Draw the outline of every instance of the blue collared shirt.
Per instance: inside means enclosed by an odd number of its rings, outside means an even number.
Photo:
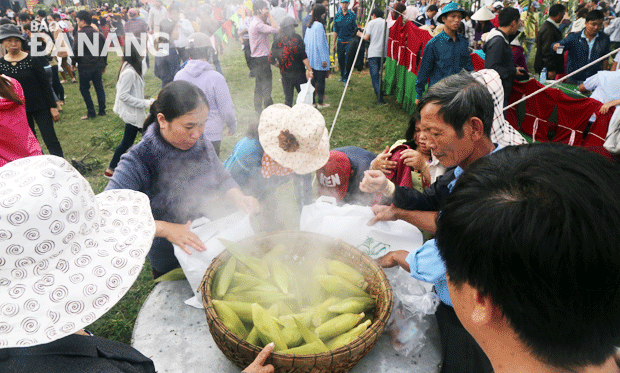
[[[583,31],[580,33],[574,33],[570,34],[564,39],[559,42],[568,53],[567,60],[567,75],[610,52],[610,41],[609,36],[602,31],[598,33],[596,37],[591,42],[586,38]],[[573,76],[572,79],[578,81],[585,81],[588,77],[592,76],[602,69],[603,62],[602,61],[581,71]]]
[[[443,31],[427,43],[424,51],[416,81],[415,88],[418,98],[422,98],[427,82],[429,87],[446,77],[459,72],[463,69],[469,71],[473,71],[473,66],[469,50],[469,41],[465,36],[458,34],[456,42]]]
[[[435,239],[431,239],[424,243],[418,250],[410,252],[406,259],[410,267],[410,272],[411,276],[421,281],[433,283],[437,294],[442,302],[447,305],[453,306],[448,289],[445,263],[442,258],[437,247]],[[454,180],[448,186],[451,192],[458,179],[464,171],[459,165],[454,171]],[[495,148],[492,154],[501,148],[500,144],[495,144]]]
[[[342,13],[342,9],[340,9],[336,15],[334,19],[334,30],[338,35],[338,42],[349,42],[355,34],[357,29],[356,17],[355,13],[350,10],[346,13],[346,15]]]

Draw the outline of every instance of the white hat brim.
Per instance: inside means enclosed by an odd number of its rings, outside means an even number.
[[[471,18],[472,20],[479,21],[489,21],[495,18],[495,15],[486,7],[482,7],[474,13]]]
[[[154,236],[155,226],[148,197],[140,192],[128,190],[110,190],[95,196],[87,183],[70,165],[59,163],[59,157],[52,157],[51,162],[63,168],[54,170],[65,178],[55,191],[60,209],[66,204],[66,215],[60,216],[42,213],[26,215],[23,224],[15,228],[11,237],[0,243],[3,263],[13,270],[0,273],[0,348],[33,346],[52,342],[86,327],[102,316],[126,294],[140,273]],[[92,206],[83,212],[76,206],[80,200],[70,201],[71,193],[87,197],[82,199],[81,206]],[[35,161],[40,157],[44,163],[50,156],[27,157],[22,160]],[[19,245],[35,247],[20,253]],[[24,199],[27,195],[28,187],[23,191]],[[8,254],[12,247],[15,253]],[[20,259],[24,265],[18,265]]]

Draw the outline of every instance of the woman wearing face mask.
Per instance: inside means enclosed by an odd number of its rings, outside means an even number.
[[[63,152],[54,129],[54,121],[58,121],[60,117],[50,83],[41,64],[37,59],[30,56],[28,52],[22,51],[22,43],[25,43],[25,39],[20,30],[13,24],[0,25],[0,41],[7,52],[0,60],[0,74],[4,74],[17,80],[21,85],[24,91],[26,106],[26,112],[29,125],[32,131],[35,132],[34,122],[38,124],[43,140],[50,154],[62,157]]]
[[[153,276],[157,277],[179,266],[171,244],[175,244],[191,255],[191,248],[202,252],[206,249],[200,239],[190,231],[191,221],[202,216],[212,218],[218,212],[214,206],[223,194],[238,207],[250,213],[258,212],[258,201],[253,197],[244,195],[218,158],[212,145],[203,135],[209,110],[205,93],[196,86],[186,81],[174,81],[165,86],[151,107],[150,112],[144,123],[145,133],[141,141],[122,157],[106,189],[130,189],[143,192],[149,196],[152,210],[156,223],[156,236],[148,256],[153,268]]]

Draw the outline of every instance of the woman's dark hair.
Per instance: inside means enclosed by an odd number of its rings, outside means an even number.
[[[417,144],[415,142],[415,131],[416,133],[415,127],[417,123],[421,121],[421,116],[419,111],[416,111],[411,117],[408,126],[407,131],[406,129],[405,140],[406,140],[404,144],[409,146],[412,150],[417,148]]]
[[[588,9],[584,7],[580,8],[582,9],[577,10],[576,15],[576,17],[577,19],[581,18],[585,18],[586,14],[588,13]]]
[[[18,95],[13,86],[12,82],[8,79],[4,78],[0,78],[0,96],[6,98],[15,103],[19,105],[24,105],[24,103]]]
[[[135,46],[132,43],[131,48],[129,55],[123,56],[121,64],[121,68],[119,70],[119,77],[122,70],[123,66],[125,62],[129,64],[141,77],[142,75],[142,57]],[[118,81],[118,76],[117,79]]]
[[[255,121],[249,124],[246,133],[246,137],[250,138],[251,139],[259,139],[258,128],[259,123]]]
[[[151,105],[149,114],[146,119],[143,126],[145,131],[150,124],[155,122],[158,114],[162,113],[167,121],[171,121],[194,110],[204,104],[208,109],[208,102],[204,92],[195,85],[187,81],[179,80],[167,84],[160,92],[155,102]]]
[[[488,32],[491,30],[492,26],[490,21],[477,21],[475,27],[475,31],[478,32]]]
[[[326,10],[325,6],[321,4],[315,4],[312,10],[312,14],[311,19],[307,27],[310,28],[315,21],[321,23],[322,21],[322,15],[325,14]]]

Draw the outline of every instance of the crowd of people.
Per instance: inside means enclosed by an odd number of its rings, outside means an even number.
[[[531,144],[505,120],[504,111],[515,80],[529,80],[528,58],[542,82],[570,75],[567,80],[602,103],[602,115],[620,104],[618,58],[602,58],[620,46],[620,5],[594,0],[569,8],[561,1],[546,7],[536,0],[523,10],[518,3],[500,2],[470,10],[451,0],[392,1],[383,9],[362,9],[357,2],[254,0],[249,10],[244,1],[165,3],[155,0],[147,7],[104,6],[94,9],[52,9],[51,13],[5,10],[0,19],[0,114],[0,350],[0,370],[27,371],[50,365],[50,371],[155,371],[152,361],[127,345],[92,336],[85,328],[114,305],[131,286],[148,257],[154,279],[180,266],[173,245],[189,254],[207,249],[190,227],[194,218],[216,219],[236,209],[258,216],[261,231],[283,228],[275,216],[278,185],[293,180],[299,208],[313,201],[312,175],[316,175],[318,194],[334,197],[339,202],[371,206],[375,216],[368,224],[401,219],[425,232],[426,243],[409,251],[393,251],[377,260],[383,268],[401,266],[415,278],[432,284],[441,302],[436,312],[442,348],[442,372],[620,372],[620,257],[617,252],[620,217],[619,164],[580,148],[559,144]],[[372,88],[367,97],[378,105],[386,105],[381,75],[392,26],[398,22],[426,31],[429,37],[421,54],[415,89],[417,111],[411,117],[403,138],[378,154],[352,145],[332,149],[322,113],[329,105],[325,96],[326,80],[334,69],[343,84],[350,80],[355,60],[367,62]],[[66,160],[53,123],[59,121],[65,100],[63,84],[79,83],[87,120],[107,114],[103,76],[108,64],[104,46],[109,38],[117,38],[124,51],[116,82],[113,112],[125,123],[123,137],[104,173],[110,179],[104,191],[96,197],[87,181]],[[225,50],[219,29],[235,14],[239,25],[233,31],[245,55],[248,88],[254,79],[254,118],[226,161],[219,159],[222,137],[237,132],[237,116],[220,57]],[[155,99],[145,99],[145,72],[152,66],[163,87]],[[265,362],[274,347],[271,343],[244,372],[273,372]],[[273,103],[273,67],[280,70],[284,103]],[[312,103],[295,104],[295,93],[307,82],[314,88]],[[147,37],[163,53],[148,55],[146,46],[129,42]],[[484,59],[484,69],[474,72],[472,52]],[[98,49],[79,48],[80,40],[98,41]],[[49,155],[43,155],[36,137],[35,122]],[[97,96],[97,110],[90,95],[91,84]],[[58,45],[66,38],[71,54]]]

